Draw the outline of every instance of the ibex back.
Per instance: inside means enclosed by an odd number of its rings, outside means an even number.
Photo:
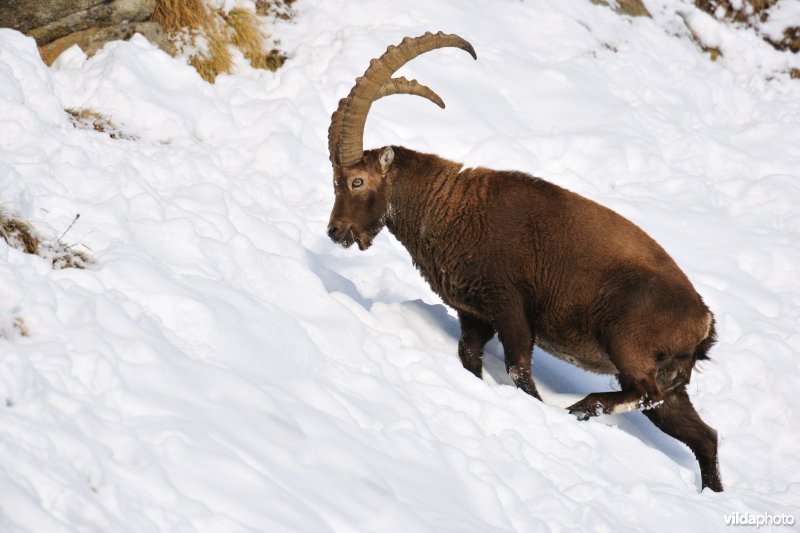
[[[458,47],[477,57],[471,45],[457,35],[429,34],[405,39],[374,61],[334,112],[329,132],[329,151],[333,169],[335,200],[327,233],[334,242],[366,250],[384,225],[405,246],[420,272],[443,301],[457,311],[461,327],[458,353],[465,368],[481,378],[483,346],[497,333],[503,346],[507,371],[518,388],[541,400],[530,371],[534,343],[558,357],[593,372],[616,374],[622,390],[591,394],[568,409],[580,419],[639,409],[661,430],[688,445],[700,463],[702,487],[722,491],[717,459],[717,433],[700,419],[685,390],[696,361],[705,357],[715,338],[713,315],[673,259],[639,227],[607,208],[546,181],[520,172],[476,168],[464,169],[461,164],[394,145],[364,152],[362,145],[364,126],[371,103],[382,96],[401,93],[419,95],[445,107],[439,95],[417,82],[391,76],[413,57],[440,47]]]

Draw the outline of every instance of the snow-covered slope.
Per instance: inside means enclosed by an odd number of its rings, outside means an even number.
[[[111,44],[90,60],[71,50],[50,70],[40,62],[32,39],[0,29],[0,203],[56,238],[81,214],[63,241],[91,248],[96,263],[86,270],[52,270],[44,259],[0,246],[0,530],[17,532],[450,531],[714,531],[733,513],[787,513],[800,518],[800,334],[800,83],[784,73],[799,62],[745,31],[727,28],[676,0],[649,0],[654,19],[630,19],[584,0],[426,1],[297,0],[297,19],[274,28],[292,58],[275,74],[247,69],[208,86],[192,69],[141,40]],[[433,87],[449,104],[445,112],[418,98],[391,97],[373,106],[364,145],[402,144],[468,163],[529,171],[610,206],[642,226],[675,257],[718,317],[719,343],[690,386],[699,413],[720,432],[720,462],[726,493],[699,493],[699,472],[692,454],[636,413],[579,423],[562,408],[589,392],[610,388],[611,378],[586,374],[536,349],[534,369],[544,405],[508,385],[497,340],[488,344],[483,383],[462,369],[456,354],[458,322],[418,276],[401,246],[385,231],[367,253],[335,247],[324,234],[332,198],[326,136],[330,113],[371,59],[400,38],[430,30],[461,34],[477,48],[477,63],[460,51],[442,50],[420,57],[401,71]],[[121,140],[71,126],[65,107],[102,111],[135,140]],[[684,19],[719,39],[725,57],[712,63],[687,36]],[[29,336],[13,325],[21,318]]]

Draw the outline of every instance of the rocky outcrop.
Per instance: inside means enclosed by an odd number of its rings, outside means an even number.
[[[169,53],[173,53],[174,46],[163,31],[160,25],[154,22],[140,22],[136,23],[126,23],[104,27],[95,27],[72,33],[56,40],[39,47],[40,53],[45,63],[49,65],[64,51],[73,45],[77,45],[90,57],[103,47],[107,42],[117,40],[127,40],[137,33],[141,34],[151,42]]]
[[[106,41],[124,38],[128,38],[137,32],[142,33],[149,39],[164,39],[157,25],[145,23],[152,16],[156,0],[5,0],[0,3],[0,27],[10,27],[35,38],[43,53],[43,57],[50,62],[62,51],[75,43],[90,55],[100,48]]]

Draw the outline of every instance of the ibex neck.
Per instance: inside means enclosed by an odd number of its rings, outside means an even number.
[[[387,188],[389,210],[386,227],[409,251],[413,256],[423,248],[438,231],[435,222],[449,207],[442,201],[448,196],[446,191],[455,185],[461,165],[430,154],[421,153],[400,147],[394,147],[395,152],[394,165]]]

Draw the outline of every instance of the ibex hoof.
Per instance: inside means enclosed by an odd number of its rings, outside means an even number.
[[[592,417],[595,417],[605,413],[604,405],[592,395],[590,395],[567,408],[570,414],[572,414],[582,421],[587,420]]]
[[[569,413],[575,416],[580,421],[585,421],[590,419],[593,415],[585,411],[576,409],[572,409],[568,411],[570,412]]]

